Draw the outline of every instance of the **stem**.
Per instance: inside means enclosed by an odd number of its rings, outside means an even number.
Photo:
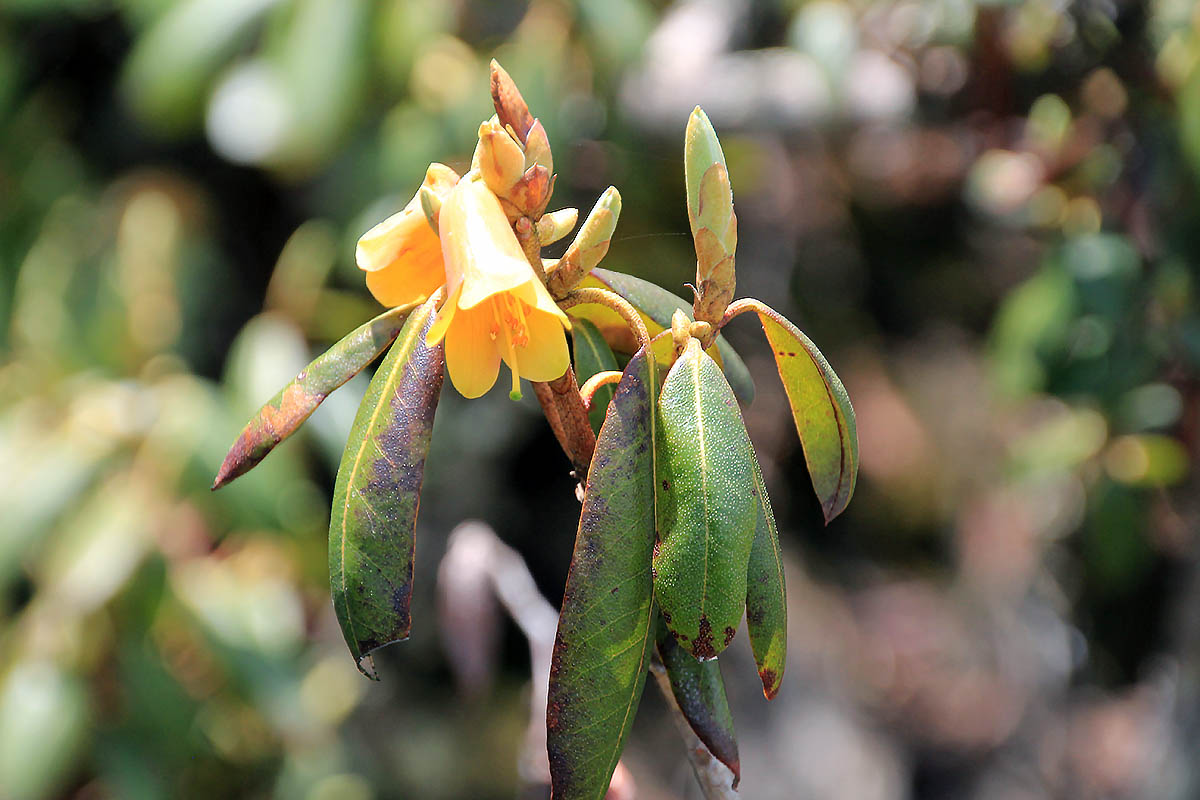
[[[534,222],[528,217],[519,217],[514,224],[514,232],[525,256],[540,281],[545,285],[547,278],[540,254],[541,250],[541,243]]]
[[[734,776],[730,770],[710,753],[691,728],[679,707],[672,691],[666,669],[658,658],[654,656],[651,660],[649,669],[669,709],[686,747],[687,756],[699,785],[706,800],[735,800],[740,796],[732,786]]]
[[[731,303],[727,308],[722,318],[716,327],[718,330],[722,328],[738,315],[751,311],[773,317],[779,316],[774,310],[764,304],[760,301],[754,298],[742,298]]]
[[[613,310],[621,316],[637,338],[639,347],[650,347],[650,337],[639,312],[624,298],[612,291],[596,287],[584,287],[572,290],[559,304],[564,309],[577,305],[591,303],[603,305]]]
[[[585,409],[591,410],[594,394],[601,386],[619,382],[624,374],[620,371],[612,370],[599,372],[587,380],[580,389],[580,392]]]
[[[594,451],[596,442],[573,369],[569,368],[561,378],[542,384],[534,383],[536,394],[562,448],[572,463],[575,473],[581,484],[585,481]],[[552,413],[557,421],[557,429],[551,417]]]

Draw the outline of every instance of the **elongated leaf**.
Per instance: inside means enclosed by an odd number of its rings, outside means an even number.
[[[599,372],[614,370],[618,368],[615,356],[607,343],[593,324],[585,319],[580,319],[572,326],[572,336],[576,377],[580,384]],[[612,385],[600,387],[593,395],[589,418],[594,431],[598,432],[605,418],[607,407],[614,392]]]
[[[740,764],[732,714],[729,707],[724,684],[717,659],[698,661],[681,648],[660,618],[657,628],[656,641],[659,657],[666,668],[673,695],[688,724],[714,757],[726,765],[734,775],[733,785],[735,789],[740,778]]]
[[[817,347],[787,319],[770,309],[758,312],[762,327],[774,354],[778,370],[786,392],[811,478],[827,523],[843,511],[853,495],[858,471],[858,444],[854,411],[844,386]]]
[[[776,524],[761,470],[755,458],[753,467],[757,500],[757,517],[755,535],[751,548],[747,573],[746,617],[749,637],[765,696],[769,701],[776,695],[783,679],[786,655],[787,609],[784,571]]]
[[[215,491],[251,469],[264,459],[275,446],[295,432],[331,392],[343,385],[367,366],[395,339],[411,309],[411,305],[389,310],[350,333],[313,361],[291,382],[262,407],[243,429],[227,454],[212,486]]]
[[[670,328],[671,317],[676,310],[683,310],[689,319],[693,319],[693,311],[690,303],[657,285],[633,276],[597,267],[580,285],[584,287],[608,288],[628,301],[639,311],[651,337]],[[632,353],[636,347],[635,339],[625,323],[615,311],[597,304],[582,304],[568,309],[570,315],[593,322],[613,349],[625,353]],[[753,381],[743,361],[723,337],[718,336],[708,352],[724,372],[739,401],[747,405],[753,401],[755,391]],[[672,346],[669,337],[655,346],[655,358],[667,365]]]
[[[714,658],[733,638],[745,610],[747,564],[755,530],[756,508],[752,450],[736,400],[718,367],[693,338],[667,376],[658,402],[659,428],[656,443],[658,545],[654,556],[655,594],[663,617],[674,636],[698,659]]]
[[[370,384],[354,421],[336,480],[329,539],[331,585],[335,611],[347,643],[362,673],[375,679],[371,651],[409,636],[415,522],[434,415],[442,384],[444,359],[442,347],[427,348],[424,337],[433,317],[434,304],[427,303],[414,310]]]
[[[654,370],[650,355],[641,350],[630,362],[610,404],[587,479],[579,527],[562,606],[551,665],[547,713],[547,741],[554,800],[600,800],[606,792],[640,700],[654,640],[653,586],[650,563],[654,540]]]

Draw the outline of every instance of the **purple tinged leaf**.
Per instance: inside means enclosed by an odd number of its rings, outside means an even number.
[[[630,362],[608,408],[591,465],[552,658],[547,711],[547,741],[554,800],[600,800],[605,795],[639,703],[654,642],[653,585],[650,566],[655,534],[654,511],[654,404],[656,375],[651,357],[643,349]]]
[[[262,407],[243,429],[227,454],[212,486],[215,491],[259,464],[281,441],[291,436],[329,395],[365,368],[396,338],[411,310],[411,306],[391,309],[368,322],[346,336],[302,370],[297,377]]]
[[[675,700],[692,730],[713,756],[726,765],[734,775],[733,788],[740,782],[740,764],[734,725],[717,659],[700,662],[680,647],[661,619],[657,627],[656,641],[659,657],[665,666]]]
[[[336,480],[329,539],[329,563],[334,607],[346,641],[362,673],[376,679],[370,653],[376,649],[409,636],[415,526],[426,457],[429,449],[434,415],[443,382],[443,347],[427,348],[424,335],[432,323],[435,307],[431,300],[413,311],[371,382],[354,421]]]

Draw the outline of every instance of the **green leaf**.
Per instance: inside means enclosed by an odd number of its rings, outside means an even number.
[[[334,606],[345,639],[363,674],[376,679],[370,653],[385,645],[405,639],[409,633],[415,525],[426,455],[429,449],[433,419],[443,380],[443,348],[427,348],[424,338],[436,308],[431,301],[414,310],[372,380],[354,421],[336,480],[329,539],[331,582]]]
[[[750,553],[747,575],[746,613],[748,632],[765,697],[769,700],[774,698],[782,682],[786,657],[787,608],[784,569],[776,525],[769,498],[759,465],[754,459],[754,474],[757,499],[757,517],[755,534]]]
[[[610,404],[589,471],[575,547],[564,595],[551,665],[547,712],[547,742],[554,800],[599,800],[605,795],[641,697],[654,639],[653,583],[650,566],[655,536],[653,443],[655,371],[651,355],[642,350],[630,362]]]
[[[729,707],[718,660],[698,661],[680,647],[661,618],[657,627],[656,641],[659,657],[666,668],[673,695],[687,722],[712,755],[727,766],[734,775],[733,785],[735,789],[740,779],[740,764],[732,714]]]
[[[594,375],[604,371],[618,370],[616,359],[611,349],[597,328],[590,322],[581,318],[572,325],[572,334],[575,372],[580,385]],[[598,433],[605,418],[607,407],[614,392],[614,388],[610,384],[599,388],[593,395],[589,418],[594,431]]]
[[[858,471],[858,444],[854,411],[844,386],[817,347],[787,319],[764,305],[758,313],[765,334],[774,354],[778,370],[787,395],[812,482],[827,523],[843,511],[853,495]]]
[[[755,530],[756,506],[752,448],[734,395],[714,362],[693,338],[666,377],[658,403],[659,426],[656,444],[658,545],[654,556],[655,594],[664,620],[681,644],[697,658],[712,659],[732,641],[745,609],[747,566]]]
[[[676,310],[683,310],[689,319],[694,319],[691,304],[660,286],[633,276],[597,267],[579,286],[586,287],[605,288],[613,291],[631,303],[640,313],[651,338],[670,328],[671,318]],[[580,304],[567,310],[573,317],[587,319],[595,324],[611,347],[618,352],[632,353],[637,347],[634,337],[618,314],[608,307],[595,304]],[[724,372],[739,401],[747,405],[754,400],[754,385],[748,369],[731,345],[719,335],[708,352]],[[671,341],[666,336],[660,344],[655,346],[655,356],[663,365],[670,362]]]
[[[245,426],[228,452],[212,486],[215,491],[251,469],[264,459],[275,446],[295,432],[330,394],[365,368],[396,338],[412,307],[406,306],[389,310],[350,333],[303,369],[296,378],[259,409],[256,415]]]

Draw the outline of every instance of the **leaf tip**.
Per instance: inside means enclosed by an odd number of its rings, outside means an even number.
[[[766,668],[759,670],[759,674],[763,687],[763,694],[767,702],[775,699],[781,686],[781,682],[782,676],[773,669]]]

